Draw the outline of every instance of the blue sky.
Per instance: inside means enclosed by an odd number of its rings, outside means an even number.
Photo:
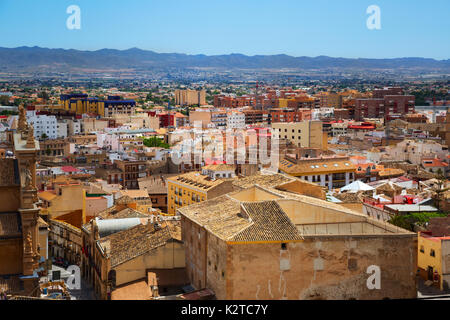
[[[423,57],[441,59],[450,59],[450,0],[421,1],[415,0],[247,0],[33,0],[0,0],[0,47],[35,46],[66,49],[95,50],[103,48],[126,49],[134,47],[162,52],[174,52],[192,54],[217,54],[240,53],[249,55],[262,54],[287,54],[297,56],[317,56],[382,58],[403,57]],[[69,5],[78,5],[81,10],[81,30],[69,30],[66,26],[67,15],[66,10]],[[368,5],[378,5],[381,10],[381,30],[369,30],[366,26]]]

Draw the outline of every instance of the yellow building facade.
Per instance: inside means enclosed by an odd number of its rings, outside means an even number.
[[[60,100],[60,104],[64,106],[64,110],[69,111],[75,113],[79,115],[87,113],[103,116],[104,114],[104,102],[96,99],[82,99],[72,100]]]
[[[418,267],[420,276],[425,280],[434,281],[437,286],[442,290],[449,287],[450,283],[450,237],[436,237],[430,236],[424,233],[419,233],[418,242]]]
[[[273,135],[281,139],[287,139],[295,145],[300,147],[313,148],[317,148],[327,150],[328,139],[327,138],[327,134],[323,132],[322,126],[323,128],[322,122],[318,121],[311,121],[307,121],[295,122],[284,123],[280,122],[276,123],[272,123],[272,127]]]
[[[205,175],[198,172],[190,172],[178,176],[167,178],[168,186],[168,215],[175,215],[178,208],[201,202],[234,190],[231,184],[231,179],[211,179],[209,175]]]

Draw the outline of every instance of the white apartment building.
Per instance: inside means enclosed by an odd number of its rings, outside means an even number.
[[[241,129],[245,128],[245,114],[241,112],[229,112],[227,115],[227,128],[230,129]]]
[[[41,139],[44,134],[49,139],[57,139],[57,120],[55,116],[41,115],[37,115],[35,110],[27,111],[27,120],[29,124],[33,125],[35,138]]]

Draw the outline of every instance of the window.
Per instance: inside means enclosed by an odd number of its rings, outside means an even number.
[[[420,248],[420,252],[423,253],[424,253],[424,246],[421,246]]]
[[[282,251],[283,250],[287,250],[287,243],[282,243],[281,246]]]
[[[435,257],[435,251],[436,250],[432,249],[430,251],[430,256]]]

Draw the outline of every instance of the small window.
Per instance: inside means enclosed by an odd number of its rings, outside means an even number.
[[[421,246],[420,248],[420,252],[423,253],[424,253],[424,246]]]
[[[430,252],[430,256],[435,257],[435,250],[431,249]]]
[[[286,243],[282,243],[281,245],[281,249],[283,250],[287,250],[287,244]]]

